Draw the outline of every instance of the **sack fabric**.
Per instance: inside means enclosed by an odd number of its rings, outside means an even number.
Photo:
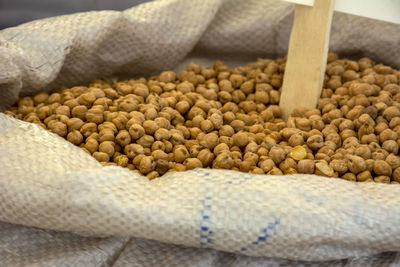
[[[309,175],[265,176],[218,170],[202,169],[170,174],[152,181],[125,168],[110,166],[104,167],[81,149],[35,125],[0,114],[0,265],[63,266],[275,266],[314,266],[314,261],[324,261],[323,266],[366,266],[400,264],[400,186],[370,183],[355,183]],[[4,109],[21,96],[55,89],[62,85],[70,86],[85,83],[96,77],[128,75],[133,77],[153,74],[168,69],[179,70],[188,60],[195,59],[207,65],[212,59],[222,59],[233,65],[264,57],[284,56],[287,49],[294,7],[286,2],[271,0],[161,0],[144,4],[121,12],[115,11],[87,12],[39,20],[0,31],[0,107]],[[368,56],[378,61],[400,68],[400,29],[397,25],[339,13],[334,13],[330,50],[346,57]]]

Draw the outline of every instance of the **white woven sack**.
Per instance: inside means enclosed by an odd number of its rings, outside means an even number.
[[[14,244],[24,232],[37,231],[22,227],[19,233],[10,223],[52,230],[81,232],[97,236],[125,236],[151,239],[173,244],[231,252],[249,256],[258,256],[313,261],[342,259],[352,257],[364,257],[386,251],[400,251],[400,186],[370,183],[357,183],[308,175],[273,176],[253,175],[230,171],[203,169],[171,174],[153,181],[120,167],[103,167],[93,158],[79,148],[33,124],[21,122],[0,113],[0,221],[6,222],[0,228],[15,230],[12,236],[4,232],[4,241],[0,248],[0,263],[23,265]],[[115,75],[150,75],[166,69],[180,68],[189,56],[208,63],[211,59],[224,59],[229,62],[244,63],[258,57],[275,57],[285,55],[294,9],[288,4],[280,1],[238,0],[162,0],[145,4],[122,12],[112,11],[89,12],[40,20],[0,31],[0,107],[5,107],[13,103],[19,96],[87,82],[94,78]],[[344,56],[368,56],[378,61],[400,67],[400,26],[338,13],[334,15],[330,48]],[[109,264],[123,250],[128,238],[110,239],[109,251],[94,259],[93,265]],[[146,257],[150,267],[156,260],[144,249],[156,245],[135,239],[127,253],[122,253],[121,258],[143,251],[134,257]],[[88,236],[88,243],[80,244],[85,251],[81,264],[91,262],[87,249],[99,246]],[[263,264],[263,260],[225,254],[237,258],[236,265]],[[30,257],[43,265],[39,258],[47,258],[37,250],[37,244],[29,243]],[[211,259],[210,264],[217,262],[214,250],[194,250],[205,259]],[[52,259],[63,259],[67,262],[73,254],[60,250]],[[196,257],[186,257],[185,263],[196,267]],[[166,265],[174,264],[174,258],[168,258]],[[45,235],[62,235],[47,230]],[[400,260],[395,254],[390,254],[391,259]],[[171,245],[169,252],[173,254],[176,249]],[[279,263],[265,259],[265,263]],[[83,240],[77,236],[70,240]],[[224,255],[224,263],[230,263]],[[58,265],[56,260],[49,265]]]

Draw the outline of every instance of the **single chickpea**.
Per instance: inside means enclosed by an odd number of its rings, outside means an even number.
[[[329,177],[333,177],[334,175],[334,170],[330,167],[326,161],[322,160],[318,161],[316,161],[315,166],[315,174],[324,176]]]
[[[341,178],[342,178],[346,180],[356,182],[357,180],[356,175],[353,173],[346,173],[344,174],[343,174]]]
[[[346,160],[340,159],[335,159],[331,161],[330,161],[329,165],[331,166],[334,171],[340,173],[344,173],[348,171],[348,164]]]
[[[313,174],[314,172],[314,160],[308,159],[301,159],[303,160],[299,160],[297,164],[297,171],[300,173],[309,174]]]
[[[72,130],[74,131],[69,132],[67,136],[67,140],[72,143],[76,145],[78,145],[82,143],[83,141],[83,137],[81,133],[77,130]]]
[[[385,183],[389,184],[390,182],[390,177],[388,176],[378,176],[374,178],[374,181],[380,183]]]
[[[68,132],[67,129],[67,125],[63,123],[60,121],[54,121],[53,123],[49,123],[48,127],[51,132],[55,133],[60,136],[62,137],[66,136]]]
[[[211,150],[218,144],[218,139],[219,141],[218,135],[214,133],[209,133],[205,135],[203,139],[200,140],[200,145]]]
[[[139,171],[143,174],[147,174],[153,171],[155,167],[155,162],[154,162],[152,157],[150,156],[145,156],[141,159],[140,163],[138,167]]]
[[[392,173],[392,169],[391,167],[386,161],[382,160],[376,160],[374,164],[374,168],[373,169],[374,173],[379,176],[379,175],[384,176],[388,176],[390,177]]]
[[[185,165],[187,171],[188,170],[199,168],[202,168],[202,163],[199,159],[195,158],[187,158],[183,164]]]
[[[47,104],[60,103],[61,101],[61,94],[57,93],[52,93],[52,94],[48,96],[47,100]]]
[[[129,129],[129,133],[131,136],[132,140],[136,140],[144,136],[145,134],[145,130],[141,125],[137,124],[133,124]]]
[[[84,124],[84,123],[81,119],[77,118],[71,118],[67,121],[68,131],[80,130],[81,128]]]
[[[83,124],[81,128],[80,127],[80,132],[82,133],[84,137],[87,137],[91,135],[92,133],[97,132],[97,125],[95,123],[91,122]]]
[[[398,154],[399,148],[399,146],[396,141],[392,140],[387,140],[382,143],[382,148],[388,152],[391,153]]]
[[[146,134],[153,135],[159,128],[158,124],[155,121],[151,120],[145,120],[143,123],[143,127],[145,131]]]
[[[70,117],[70,108],[68,106],[62,105],[58,107],[55,110],[55,114],[58,115],[64,115],[68,117]]]
[[[80,105],[83,105],[89,107],[96,99],[96,98],[95,94],[91,93],[85,93],[77,97],[77,100]],[[49,98],[50,99],[51,95]]]
[[[114,141],[114,139],[115,139],[113,130],[109,129],[110,128],[106,128],[102,130],[99,133],[99,140],[100,142],[109,141]]]
[[[97,160],[100,162],[108,162],[109,160],[109,155],[107,153],[101,152],[94,152],[92,156]]]
[[[218,155],[213,162],[212,167],[218,169],[232,169],[234,165],[234,162],[231,156],[227,153],[222,153]]]
[[[104,141],[100,143],[99,148],[99,152],[103,152],[105,153],[110,157],[112,157],[115,151],[115,144],[111,141]]]
[[[310,136],[307,140],[307,142],[306,142],[308,147],[313,150],[317,150],[323,146],[324,140],[322,136],[318,135],[312,135],[314,136]]]
[[[184,145],[178,145],[174,147],[174,160],[179,163],[181,163],[185,161],[189,156],[189,152],[188,151]]]
[[[156,161],[160,159],[168,161],[169,157],[168,158],[168,154],[161,150],[155,150],[151,152],[151,155]]]
[[[397,140],[398,136],[398,134],[392,130],[390,129],[384,129],[379,135],[379,139],[381,143],[382,143],[388,140]]]
[[[209,120],[203,120],[202,122],[201,120],[200,126],[201,130],[208,133],[214,130],[214,126],[212,122]]]
[[[131,143],[131,137],[128,131],[124,130],[121,130],[117,135],[115,138],[115,142],[121,146],[122,147],[123,147]],[[112,141],[111,139],[110,141]]]
[[[233,88],[240,88],[240,87],[244,81],[245,79],[242,75],[238,74],[232,74],[229,79],[229,80],[231,83]]]
[[[33,101],[35,105],[40,105],[38,104],[46,103],[47,100],[49,96],[48,93],[40,93],[38,94],[33,97]]]
[[[114,159],[116,160],[114,160],[117,165],[123,167],[127,167],[129,163],[129,158],[125,155],[121,155],[123,154],[119,155]]]
[[[87,107],[83,105],[78,105],[80,106],[74,106],[76,107],[72,108],[71,113],[72,117],[78,118],[82,120],[86,120],[86,113],[88,110],[88,108]]]
[[[271,175],[283,175],[283,172],[278,168],[274,167],[266,174]]]
[[[276,146],[274,147],[272,147],[269,152],[269,157],[276,163],[274,164],[278,164],[284,160],[286,156],[285,150],[283,148]]]
[[[366,181],[367,180],[372,179],[372,175],[371,175],[370,171],[367,170],[362,172],[358,174],[357,175],[357,181],[362,182]]]
[[[395,180],[393,181],[400,182],[400,167],[398,167],[393,171],[392,176],[393,179]]]
[[[84,148],[85,148],[92,154],[98,150],[98,147],[99,145],[97,140],[93,138],[90,138],[86,139],[86,144],[85,142]]]
[[[400,117],[400,111],[399,107],[395,106],[390,106],[384,110],[382,114],[384,118],[388,121],[389,121],[396,117]]]
[[[221,153],[224,152],[228,152],[229,154],[230,150],[230,149],[228,145],[224,143],[221,143],[216,146],[215,147],[213,151],[216,156],[217,156]]]
[[[234,144],[240,147],[245,147],[249,142],[249,141],[247,133],[243,132],[238,132],[232,136]]]
[[[400,166],[400,157],[396,154],[390,154],[386,157],[385,161],[390,165],[393,170],[399,168]]]
[[[174,82],[176,79],[176,74],[172,71],[165,71],[161,73],[159,77],[159,81],[162,82],[167,83]]]
[[[208,149],[203,149],[198,153],[197,157],[201,162],[202,163],[202,167],[206,167],[210,166],[214,159],[214,154]]]
[[[139,144],[145,148],[150,148],[154,142],[154,137],[150,135],[145,135],[143,136],[137,140],[136,141],[137,144]]]

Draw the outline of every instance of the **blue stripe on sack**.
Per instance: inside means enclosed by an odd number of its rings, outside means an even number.
[[[252,242],[249,247],[244,247],[240,248],[240,252],[243,252],[251,249],[251,246],[256,246],[260,244],[260,243],[267,242],[269,237],[270,237],[277,233],[276,232],[277,227],[280,223],[280,218],[278,218],[272,223],[270,223],[266,226],[268,227],[263,228],[262,233],[261,235],[257,237],[257,240]]]
[[[243,173],[238,173],[239,176],[240,174],[240,178],[232,179],[234,180],[229,180],[221,181],[218,177],[213,175],[214,174],[209,172],[205,169],[196,169],[192,171],[196,173],[202,178],[207,181],[219,184],[226,184],[239,185],[250,180],[254,178],[254,175]],[[224,178],[230,178],[225,176]]]
[[[212,197],[210,196],[206,196],[202,201],[203,207],[200,212],[201,212],[200,229],[200,247],[205,247],[212,242],[212,232],[210,229],[210,225],[211,207]]]

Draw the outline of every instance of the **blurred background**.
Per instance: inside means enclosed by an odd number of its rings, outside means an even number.
[[[0,29],[14,26],[37,19],[79,12],[94,10],[123,10],[142,3],[151,1],[149,0],[0,0]]]

